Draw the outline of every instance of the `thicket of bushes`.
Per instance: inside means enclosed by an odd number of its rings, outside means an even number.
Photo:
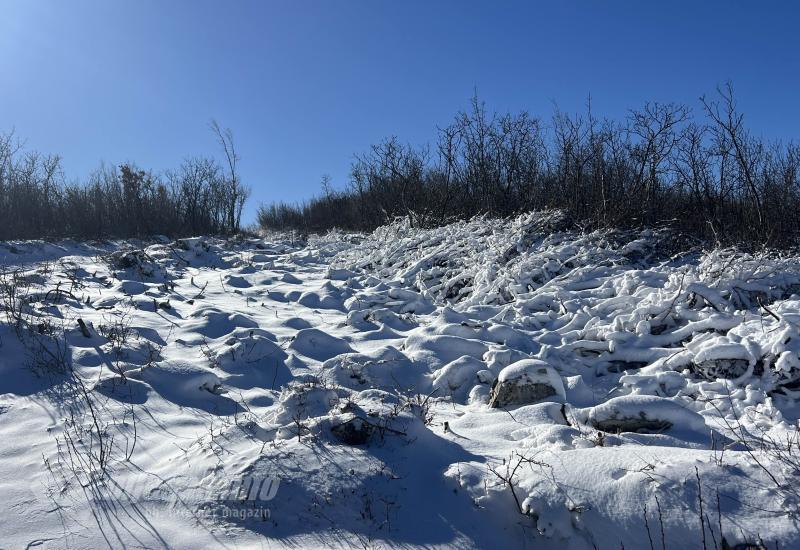
[[[0,239],[144,237],[161,234],[173,237],[204,234],[225,234],[239,232],[242,209],[250,191],[240,181],[237,168],[238,161],[231,133],[212,122],[211,127],[218,139],[224,155],[225,166],[210,158],[194,158],[184,161],[178,169],[161,174],[146,172],[128,164],[98,169],[85,182],[65,183],[59,156],[48,156],[25,151],[12,133],[0,134]]]
[[[766,142],[748,131],[738,110],[730,84],[713,97],[700,99],[698,117],[685,105],[649,103],[619,121],[597,118],[591,111],[573,116],[557,111],[547,123],[526,113],[493,115],[475,97],[468,112],[460,112],[449,126],[439,129],[435,145],[418,147],[403,144],[395,136],[373,146],[367,153],[357,156],[352,168],[347,189],[334,192],[326,180],[322,194],[300,205],[280,203],[260,206],[258,220],[262,227],[319,231],[335,227],[368,231],[399,216],[407,216],[415,226],[433,226],[479,214],[502,216],[548,207],[560,208],[596,227],[627,227],[668,223],[699,238],[721,243],[755,243],[779,246],[794,245],[800,224],[800,147],[793,143]]]

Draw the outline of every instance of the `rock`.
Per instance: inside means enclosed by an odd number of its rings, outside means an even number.
[[[672,429],[688,432],[708,434],[707,428],[702,416],[669,399],[655,396],[643,395],[627,395],[614,398],[590,409],[588,420],[591,425],[598,430],[610,433],[632,432],[641,433],[659,433]]]
[[[634,432],[635,433],[660,433],[672,428],[672,423],[668,421],[654,418],[648,418],[644,412],[640,412],[638,416],[630,416],[597,420],[592,422],[593,427],[600,431],[610,433]]]
[[[749,360],[736,358],[730,359],[721,358],[719,359],[708,360],[692,364],[692,369],[704,377],[711,380],[720,378],[725,379],[736,379],[745,375],[748,371],[750,364]]]
[[[118,250],[107,256],[106,261],[111,268],[118,271],[135,270],[140,274],[147,277],[153,276],[157,267],[149,256],[142,250]]]
[[[493,408],[504,407],[510,405],[521,405],[535,402],[549,397],[556,396],[565,397],[565,392],[561,378],[554,369],[541,360],[533,359],[525,359],[511,364],[501,371],[492,389],[489,405]]]
[[[687,347],[693,353],[692,370],[705,378],[713,380],[718,378],[727,379],[735,379],[744,376],[755,364],[758,358],[754,356],[752,350],[742,342],[734,340],[727,336],[718,336],[703,340],[696,344],[692,343]]]
[[[360,417],[353,417],[346,421],[332,426],[331,431],[335,438],[346,445],[361,445],[366,444],[374,433],[375,426]]]
[[[122,250],[112,253],[109,257],[109,262],[112,267],[120,270],[133,268],[139,266],[144,263],[145,257],[144,252],[140,250]]]

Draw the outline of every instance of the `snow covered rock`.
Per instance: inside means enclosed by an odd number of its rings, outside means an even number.
[[[726,379],[736,379],[745,376],[757,361],[752,347],[739,342],[733,341],[728,336],[720,336],[702,340],[696,344],[690,345],[689,349],[694,351],[693,369],[704,377],[711,379],[721,378]]]
[[[372,436],[375,429],[374,426],[362,418],[354,416],[343,422],[332,425],[331,431],[335,438],[344,444],[353,446],[366,444]]]
[[[553,396],[565,397],[565,393],[562,380],[555,370],[546,363],[536,359],[526,359],[516,362],[504,368],[500,373],[492,391],[489,406],[494,408],[531,403]]]
[[[146,261],[146,254],[141,250],[120,250],[114,252],[108,256],[107,260],[110,265],[115,269],[123,270],[138,267]]]
[[[299,278],[287,272],[282,275],[281,280],[283,282],[289,284],[300,284],[303,282]]]
[[[239,289],[244,289],[252,287],[252,284],[245,279],[244,277],[232,275],[225,276],[226,284],[228,286]]]
[[[706,431],[706,425],[703,417],[672,400],[660,397],[643,395],[627,395],[614,398],[589,410],[588,417],[589,423],[598,430],[611,433],[629,432],[650,433],[657,433],[672,429],[696,432]]]

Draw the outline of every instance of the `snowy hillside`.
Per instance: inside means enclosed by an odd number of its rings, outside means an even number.
[[[701,251],[665,232],[581,232],[562,214],[546,211],[508,220],[477,219],[427,231],[396,223],[366,235],[334,233],[302,243],[280,235],[262,239],[188,239],[150,243],[6,243],[1,245],[0,404],[0,548],[250,548],[269,547],[656,548],[799,547],[800,479],[800,257],[753,256],[731,250]]]

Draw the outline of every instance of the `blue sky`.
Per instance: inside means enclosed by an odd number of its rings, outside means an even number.
[[[648,100],[685,102],[696,108],[698,96],[731,79],[750,128],[765,136],[786,139],[800,137],[800,4],[794,2],[638,1],[610,2],[346,1],[69,0],[0,0],[0,131],[14,128],[30,148],[62,155],[68,179],[82,177],[101,163],[133,162],[156,171],[175,166],[187,155],[217,153],[207,122],[213,117],[233,130],[240,154],[242,177],[255,191],[246,217],[251,220],[258,201],[299,200],[318,192],[321,174],[330,173],[336,186],[345,186],[352,156],[387,135],[422,144],[464,107],[475,89],[490,108],[499,111],[524,109],[549,118],[554,101],[566,111],[582,109],[590,92],[595,113],[616,117]]]

